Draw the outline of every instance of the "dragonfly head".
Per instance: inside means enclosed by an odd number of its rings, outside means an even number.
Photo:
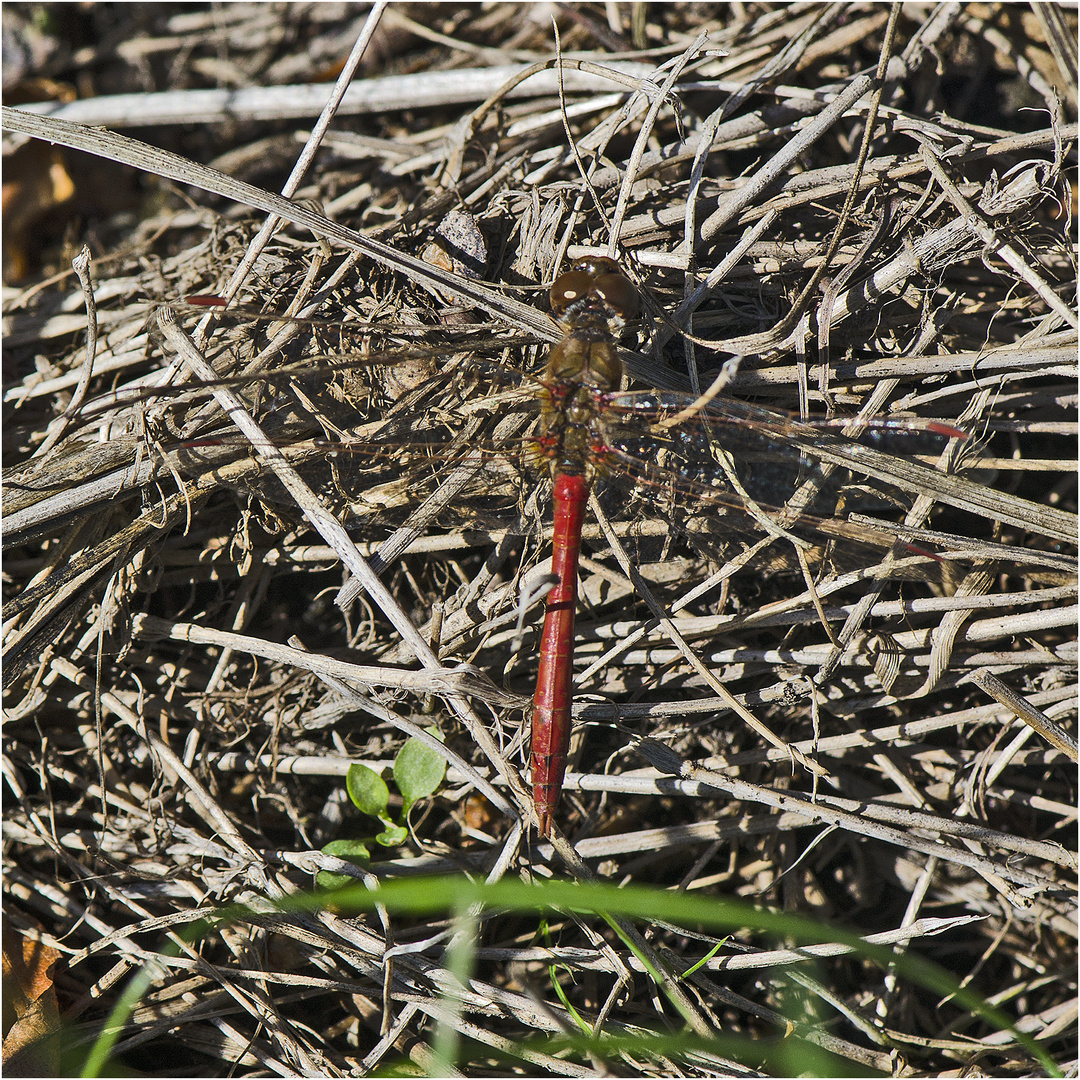
[[[599,256],[591,256],[576,261],[571,268],[556,279],[550,291],[551,309],[555,318],[568,327],[581,328],[588,326],[602,327],[616,337],[627,323],[637,318],[640,307],[640,300],[636,289],[613,259]]]

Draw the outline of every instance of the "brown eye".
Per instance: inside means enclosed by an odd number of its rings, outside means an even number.
[[[587,272],[576,269],[564,273],[555,280],[550,291],[550,300],[552,312],[557,316],[561,315],[567,308],[587,295],[593,285],[593,280]]]
[[[631,282],[620,272],[605,273],[593,279],[592,290],[607,306],[616,312],[625,320],[632,320],[638,316],[640,304],[638,292]]]

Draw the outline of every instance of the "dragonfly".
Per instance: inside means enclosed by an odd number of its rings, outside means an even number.
[[[574,644],[579,562],[587,500],[598,479],[606,486],[624,483],[639,497],[666,504],[675,515],[686,503],[706,508],[715,531],[740,536],[772,530],[796,544],[806,532],[833,542],[855,541],[889,547],[896,536],[828,513],[829,471],[840,467],[949,501],[978,509],[980,487],[839,434],[838,421],[800,422],[789,415],[724,396],[694,414],[691,396],[668,393],[622,391],[623,367],[618,354],[618,340],[639,315],[640,295],[616,260],[595,254],[578,261],[555,279],[550,291],[550,307],[564,337],[549,350],[543,375],[535,381],[540,415],[539,434],[525,438],[525,456],[533,467],[548,471],[553,492],[552,585],[547,595],[531,715],[530,772],[536,818],[542,837],[551,833],[561,797],[571,731]],[[940,445],[966,434],[946,424],[913,424],[909,420],[888,418],[870,424],[871,435],[929,435]],[[312,453],[352,454],[347,437],[310,447]],[[383,449],[370,455],[376,467],[390,459]],[[793,513],[791,495],[810,491]],[[916,548],[927,562],[936,556]]]
[[[534,470],[546,470],[551,479],[553,511],[551,570],[531,713],[530,771],[533,801],[540,837],[549,837],[561,797],[571,732],[575,623],[578,600],[578,570],[588,495],[597,480],[629,479],[658,497],[703,502],[722,512],[740,513],[747,499],[779,519],[792,488],[792,469],[802,483],[822,483],[823,471],[787,443],[798,435],[819,447],[837,423],[799,425],[784,414],[727,399],[714,403],[708,415],[670,426],[694,399],[678,393],[622,392],[623,365],[618,356],[618,342],[640,313],[640,295],[617,261],[604,255],[582,257],[556,278],[549,292],[550,309],[564,336],[548,352],[537,390],[540,406],[539,435],[527,440],[526,456]],[[891,539],[804,512],[797,522],[833,536],[886,545]],[[961,430],[939,423],[930,430],[940,444],[947,437],[965,438]],[[877,430],[912,432],[908,421],[877,421]],[[871,452],[845,440],[834,440],[846,454]],[[718,449],[727,459],[725,466],[716,461]],[[771,477],[777,468],[785,475],[779,482]],[[729,527],[745,530],[745,525],[730,521]]]
[[[749,486],[748,460],[756,459],[756,469],[789,456],[780,442],[795,433],[791,418],[729,401],[711,414],[712,423],[726,428],[728,451],[737,448],[743,462],[726,473],[703,472],[701,461],[717,466],[700,422],[671,431],[663,417],[678,418],[693,411],[693,399],[679,395],[619,394],[624,371],[615,346],[625,327],[638,317],[640,303],[638,293],[615,260],[600,255],[582,258],[555,280],[550,292],[551,311],[566,335],[549,352],[542,381],[540,434],[536,442],[535,456],[546,462],[551,476],[554,526],[552,542],[552,586],[547,596],[531,722],[531,780],[540,836],[549,836],[562,791],[571,731],[573,652],[579,558],[589,489],[595,480],[620,470],[649,479],[657,490],[675,485],[724,506],[734,506],[732,486],[747,492],[733,472],[741,471]],[[681,465],[678,478],[643,460],[642,447],[649,444],[652,458],[662,443],[666,460],[677,458]],[[965,439],[962,430],[938,423],[930,434]],[[842,524],[815,520],[815,525],[830,525],[834,535],[857,535]],[[626,413],[638,413],[638,427],[627,427]],[[805,425],[804,434],[819,438],[824,432]],[[644,415],[650,421],[644,431],[639,423]]]

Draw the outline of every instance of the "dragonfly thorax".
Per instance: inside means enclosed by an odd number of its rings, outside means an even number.
[[[611,339],[606,333],[589,328],[574,330],[550,350],[545,373],[545,381],[552,390],[563,384],[580,384],[606,393],[618,389],[622,376],[622,364],[618,357]]]
[[[541,417],[542,435],[538,445],[541,456],[547,460],[551,472],[582,476],[592,479],[595,472],[593,445],[604,440],[596,431],[606,395],[618,388],[622,374],[622,366],[611,340],[602,330],[573,330],[550,351],[545,375]]]
[[[546,461],[546,467],[553,476],[559,474],[583,476],[591,483],[597,473],[604,471],[600,463],[607,446],[602,431],[603,390],[593,385],[578,381],[573,383],[558,383],[544,393],[541,420],[542,433],[536,444],[538,457]]]

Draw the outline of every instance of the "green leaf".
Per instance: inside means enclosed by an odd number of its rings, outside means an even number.
[[[340,839],[329,842],[321,849],[322,853],[338,857],[365,867],[370,863],[369,839]]]
[[[418,800],[429,796],[435,792],[444,779],[446,771],[446,760],[425,743],[414,737],[407,740],[395,759],[393,770],[395,780],[404,800],[403,816],[407,811]],[[432,733],[438,737],[438,732],[432,729]]]
[[[393,847],[404,843],[408,836],[408,828],[388,822],[388,827],[376,836],[376,842],[385,847]]]
[[[377,773],[362,764],[350,764],[346,779],[346,788],[351,801],[363,812],[376,817],[382,817],[387,813],[389,801],[389,791],[387,785]]]
[[[699,961],[678,976],[678,980],[686,980],[699,969],[705,966],[709,960],[713,958],[728,942],[730,938],[726,936],[719,939],[710,951],[703,956]]]
[[[367,867],[370,862],[369,840],[342,839],[329,842],[320,850],[324,853],[335,856],[361,867]],[[346,875],[326,870],[317,872],[316,883],[319,888],[334,889],[349,884],[356,883],[356,879]]]
[[[554,989],[564,1007],[569,1012],[583,1034],[587,1035],[591,1034],[591,1025],[586,1022],[570,1001],[557,976],[558,967],[552,963],[549,967],[549,975]],[[573,980],[573,972],[568,968],[565,969]]]

